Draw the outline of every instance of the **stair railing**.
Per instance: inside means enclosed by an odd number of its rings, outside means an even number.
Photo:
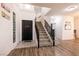
[[[38,44],[38,49],[40,47],[39,42],[39,31],[37,27],[36,23],[35,21],[35,26],[37,38]]]
[[[55,46],[55,31],[56,30],[52,29],[53,24],[51,24],[51,32],[50,36],[51,36],[53,42],[53,46]]]
[[[51,26],[46,22],[48,21],[45,21],[45,27],[51,38],[53,42],[53,46],[55,46],[55,31],[56,30],[52,29],[52,23]]]

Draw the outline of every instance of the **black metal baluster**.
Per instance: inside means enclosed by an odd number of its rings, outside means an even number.
[[[53,28],[52,30],[53,24],[51,24],[51,35],[53,42],[53,46],[55,46],[55,30]]]

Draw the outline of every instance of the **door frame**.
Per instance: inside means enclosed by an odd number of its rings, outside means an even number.
[[[32,42],[33,40],[33,35],[34,37],[33,32],[33,20],[24,20],[25,21],[32,21]],[[21,20],[21,41],[23,41],[22,36],[23,32],[22,34],[22,22],[23,20]]]

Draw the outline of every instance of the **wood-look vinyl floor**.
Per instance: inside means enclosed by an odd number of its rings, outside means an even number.
[[[59,44],[54,47],[40,47],[39,49],[35,47],[25,48],[20,48],[12,50],[8,55],[9,56],[79,56],[79,40],[70,40],[66,41],[59,42],[61,43]]]

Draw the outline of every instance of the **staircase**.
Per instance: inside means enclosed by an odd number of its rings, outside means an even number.
[[[45,46],[52,46],[52,44],[49,38],[44,29],[42,24],[40,23],[42,22],[36,22],[36,25],[38,29],[39,33],[39,43],[40,47]]]

